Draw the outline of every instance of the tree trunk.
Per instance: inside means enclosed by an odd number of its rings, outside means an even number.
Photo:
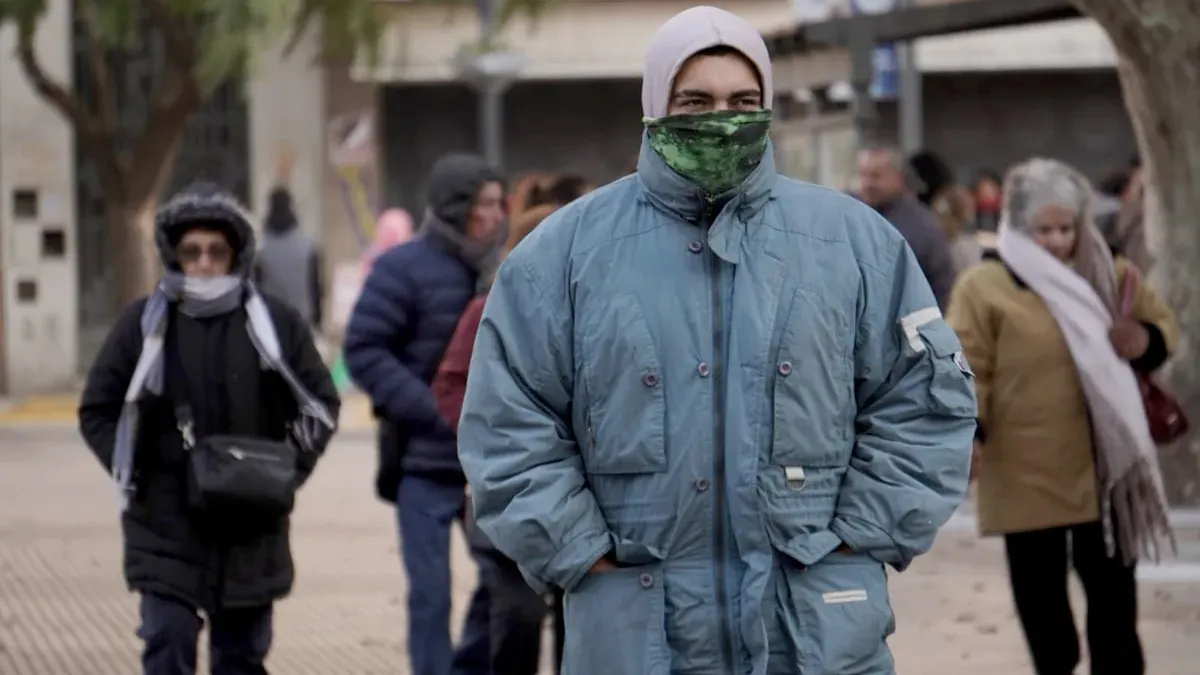
[[[110,249],[110,258],[115,269],[114,299],[119,308],[151,292],[160,277],[161,267],[154,241],[154,221],[157,199],[152,195],[141,199],[111,199],[107,204],[107,230]]]
[[[1194,431],[1180,442],[1162,452],[1163,470],[1169,497],[1174,504],[1200,505],[1200,369],[1196,368],[1200,353],[1200,250],[1200,51],[1190,58],[1144,64],[1124,60],[1119,72],[1142,153],[1147,187],[1147,222],[1150,250],[1158,261],[1152,276],[1177,313],[1182,330],[1182,341],[1167,371],[1167,380],[1193,421]]]
[[[1192,423],[1193,432],[1161,453],[1163,473],[1170,502],[1177,505],[1200,505],[1200,347],[1200,223],[1200,16],[1189,1],[1130,3],[1126,0],[1073,0],[1104,27],[1120,55],[1119,72],[1125,99],[1141,151],[1146,187],[1146,225],[1149,248],[1156,260],[1153,279],[1177,314],[1183,332],[1180,344],[1165,373],[1165,381],[1179,398]]]
[[[166,188],[173,171],[190,114],[199,103],[188,99],[177,107],[161,106],[152,111],[153,118],[119,180],[113,175],[105,185],[107,221],[112,260],[116,266],[114,299],[118,308],[151,292],[162,274],[161,265],[155,242],[155,215],[159,197]]]

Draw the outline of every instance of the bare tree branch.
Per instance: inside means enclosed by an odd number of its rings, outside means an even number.
[[[77,96],[64,85],[54,80],[42,66],[35,49],[36,23],[18,25],[18,41],[16,51],[17,58],[28,80],[38,94],[62,114],[74,126],[77,133],[86,135],[93,133],[97,125]]]
[[[125,176],[124,168],[120,163],[113,135],[105,132],[102,123],[84,106],[75,93],[49,75],[41,64],[35,49],[36,18],[17,26],[18,38],[16,53],[18,61],[27,79],[41,98],[65,117],[72,126],[77,140],[82,146],[87,156],[95,162],[103,181],[117,188],[123,184]]]
[[[83,28],[82,37],[88,58],[95,98],[95,111],[100,133],[113,137],[117,130],[118,121],[117,104],[108,53],[100,40],[97,11],[98,7],[95,0],[80,3],[80,15]]]

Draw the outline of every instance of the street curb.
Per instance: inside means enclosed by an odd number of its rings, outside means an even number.
[[[75,425],[79,400],[79,393],[62,394],[38,395],[0,402],[0,426],[19,425],[61,425],[66,424]]]

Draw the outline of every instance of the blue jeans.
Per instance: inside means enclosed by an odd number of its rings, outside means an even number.
[[[486,588],[481,583],[472,598],[457,652],[452,646],[450,636],[451,588],[450,537],[454,520],[461,520],[465,504],[465,488],[461,485],[439,482],[419,475],[405,474],[397,494],[397,504],[401,551],[409,582],[408,612],[409,626],[408,644],[410,652],[412,675],[489,675],[490,636],[489,627],[490,603]]]
[[[144,642],[142,659],[144,675],[196,675],[198,638],[204,622],[194,607],[167,597],[147,593],[142,595],[140,604],[141,624],[137,634]],[[266,607],[222,610],[210,616],[210,658],[212,675],[268,675],[264,664],[273,638],[272,605]]]

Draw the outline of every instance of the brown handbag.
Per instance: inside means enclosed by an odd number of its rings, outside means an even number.
[[[1169,391],[1157,383],[1151,374],[1136,372],[1151,436],[1157,444],[1168,444],[1178,439],[1188,432],[1190,425],[1188,418],[1177,398]],[[1137,269],[1130,265],[1123,275],[1121,283],[1120,317],[1131,320],[1135,296],[1140,279]]]

